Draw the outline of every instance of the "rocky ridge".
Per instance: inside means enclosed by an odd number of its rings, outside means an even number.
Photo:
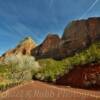
[[[62,59],[68,56],[74,55],[75,53],[79,52],[84,49],[90,46],[93,42],[98,41],[100,40],[100,19],[98,16],[97,18],[93,17],[95,18],[91,18],[84,20],[79,20],[73,21],[70,23],[68,25],[65,29],[62,37],[60,39],[59,36],[55,35],[48,35],[44,41],[38,46],[34,49],[32,51],[32,55],[39,59],[40,58],[44,58],[49,57],[57,59]]]
[[[10,50],[5,53],[0,57],[0,61],[3,61],[4,59],[13,55],[16,55],[20,53],[20,54],[25,55],[31,55],[31,50],[36,47],[36,45],[34,41],[33,41],[31,37],[27,37],[23,39],[15,48]]]

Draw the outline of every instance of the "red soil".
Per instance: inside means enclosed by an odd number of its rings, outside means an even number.
[[[68,73],[70,74],[65,74],[64,76],[59,78],[56,82],[56,84],[63,85],[68,85],[74,87],[87,88],[87,87],[91,89],[95,89],[98,90],[96,89],[100,90],[100,64],[94,64],[96,65],[92,64],[90,65],[86,65],[79,67],[81,66],[77,66],[70,72]],[[91,85],[87,86],[88,82],[90,84]]]
[[[77,89],[65,87],[57,87],[52,85],[46,84],[42,82],[33,81],[31,82],[26,83],[28,84],[20,85],[18,86],[8,90],[0,95],[0,100],[100,100],[100,92],[96,91],[92,91],[80,89]]]

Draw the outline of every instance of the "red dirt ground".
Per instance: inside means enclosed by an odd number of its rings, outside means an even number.
[[[67,87],[59,87],[55,86],[40,82],[36,81],[31,81],[33,82],[29,82],[23,85],[20,85],[10,89],[2,93],[1,92],[0,99],[1,100],[100,100],[100,92],[98,91],[90,91],[88,90],[78,89]]]

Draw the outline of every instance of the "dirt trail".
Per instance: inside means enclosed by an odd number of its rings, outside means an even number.
[[[0,100],[67,100],[65,99],[70,100],[100,100],[100,92],[98,91],[91,91],[79,89],[76,89],[68,87],[64,88],[65,87],[58,87],[51,85],[46,84],[41,82],[36,81],[32,81],[32,82],[27,83],[23,85],[20,85],[8,90],[3,93],[1,93],[0,98]]]

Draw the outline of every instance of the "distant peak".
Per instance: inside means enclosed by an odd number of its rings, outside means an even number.
[[[26,41],[33,41],[32,37],[28,36],[29,37],[25,37],[20,43],[22,43]]]
[[[19,42],[18,46],[23,45],[28,43],[32,43],[32,44],[36,45],[36,44],[33,40],[31,36],[27,36],[29,37],[25,37],[22,41]]]
[[[56,34],[49,33],[46,38],[58,38],[60,37]]]

